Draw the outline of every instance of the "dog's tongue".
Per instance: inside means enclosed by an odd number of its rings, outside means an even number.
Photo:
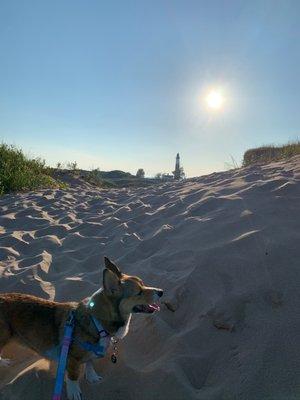
[[[151,310],[156,311],[160,311],[160,306],[159,305],[154,303],[155,304],[150,304],[149,307]]]

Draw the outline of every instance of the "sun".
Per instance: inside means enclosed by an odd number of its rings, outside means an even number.
[[[208,108],[215,110],[218,110],[222,109],[224,102],[224,98],[221,92],[217,90],[212,90],[210,91],[209,91],[205,98]]]

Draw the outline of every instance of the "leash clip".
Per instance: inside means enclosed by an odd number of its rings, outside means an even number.
[[[100,337],[100,338],[104,338],[110,335],[109,334],[105,329],[103,329],[98,332]]]

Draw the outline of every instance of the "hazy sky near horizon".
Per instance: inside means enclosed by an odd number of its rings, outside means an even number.
[[[300,122],[300,46],[299,1],[177,0],[128,1],[40,0],[0,0],[0,140],[20,146],[31,155],[44,157],[49,164],[76,160],[81,168],[120,169],[134,173],[142,166],[149,177],[158,172],[169,172],[174,169],[175,155],[179,151],[187,176],[194,176],[223,169],[231,154],[239,163],[245,150],[251,147],[272,143],[281,143],[298,138]],[[217,112],[208,111],[203,98],[210,88],[221,89],[225,98],[223,109]]]

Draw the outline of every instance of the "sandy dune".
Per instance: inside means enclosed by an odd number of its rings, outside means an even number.
[[[223,399],[247,399],[297,400],[300,394],[300,156],[289,161],[213,174],[179,183],[170,183],[145,189],[99,190],[87,187],[73,187],[67,190],[52,190],[5,196],[0,199],[0,292],[18,291],[58,300],[78,300],[87,296],[97,289],[101,282],[102,261],[104,254],[117,261],[126,273],[139,275],[148,283],[165,289],[165,299],[173,311],[164,306],[159,315],[135,316],[129,334],[121,345],[120,361],[114,366],[109,361],[99,362],[99,370],[105,379],[99,386],[82,385],[86,400]],[[14,364],[8,369],[0,369],[0,400],[50,400],[53,386],[53,365],[50,370],[48,362],[25,350],[10,346],[6,353],[14,358]]]

